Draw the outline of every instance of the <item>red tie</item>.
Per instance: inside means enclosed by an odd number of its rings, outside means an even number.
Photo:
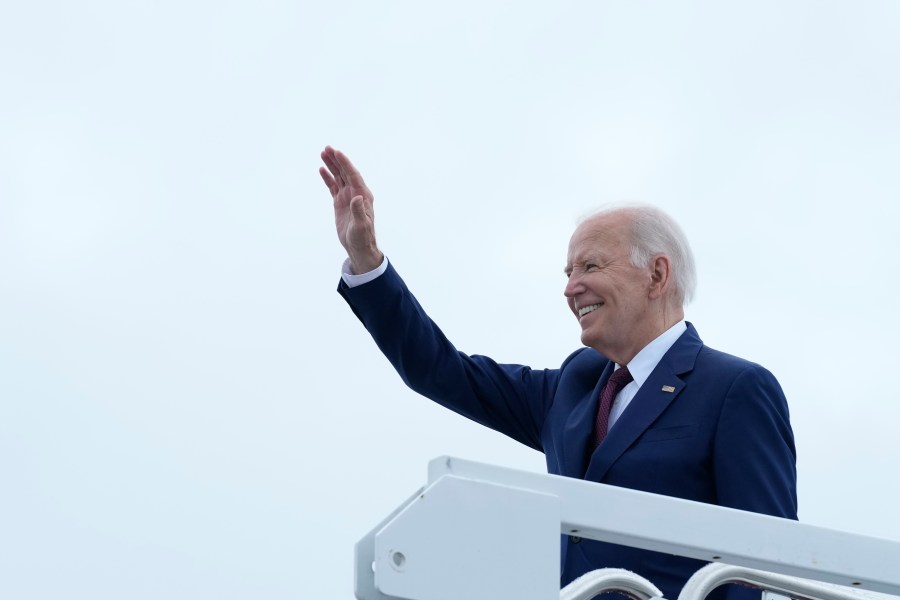
[[[623,366],[615,370],[601,391],[599,405],[596,419],[594,437],[594,449],[605,439],[609,425],[609,417],[612,404],[617,395],[633,378],[627,367]]]

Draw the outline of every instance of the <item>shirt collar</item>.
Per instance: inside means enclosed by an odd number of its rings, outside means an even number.
[[[627,365],[635,383],[640,387],[647,380],[662,358],[687,329],[686,321],[681,320],[661,334],[641,350]]]

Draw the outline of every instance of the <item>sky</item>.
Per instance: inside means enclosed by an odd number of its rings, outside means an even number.
[[[0,598],[350,598],[354,543],[425,482],[427,461],[441,454],[540,472],[543,456],[442,409],[406,389],[335,291],[344,254],[335,236],[330,198],[317,173],[320,150],[329,143],[350,155],[373,189],[380,246],[458,349],[537,367],[556,367],[579,345],[579,330],[562,297],[566,244],[579,217],[608,202],[646,202],[672,213],[690,238],[700,272],[697,298],[685,311],[707,345],[760,363],[776,374],[788,397],[798,448],[800,518],[807,523],[900,541],[896,369],[900,331],[892,266],[900,251],[900,5],[893,1],[475,2],[130,1],[0,2],[0,478]]]

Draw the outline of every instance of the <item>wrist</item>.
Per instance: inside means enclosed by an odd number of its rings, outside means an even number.
[[[349,252],[350,269],[353,275],[358,275],[367,273],[376,269],[384,262],[384,254],[376,247],[363,251]]]

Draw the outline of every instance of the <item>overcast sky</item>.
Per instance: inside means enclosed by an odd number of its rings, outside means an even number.
[[[683,224],[699,266],[698,296],[686,313],[708,345],[764,364],[779,378],[788,396],[798,447],[801,520],[809,523],[900,540],[896,377],[900,327],[894,266],[900,251],[900,4],[891,0],[714,2],[334,2],[1,1],[0,22],[0,596],[6,598],[351,598],[353,543],[424,482],[427,460],[442,454],[542,472],[542,456],[431,404],[405,388],[335,291],[343,255],[333,230],[331,200],[316,172],[325,143],[346,151],[374,189],[380,244],[427,309],[461,350],[540,367],[555,367],[579,345],[579,329],[563,300],[565,248],[577,218],[604,202],[639,201],[660,205]]]

